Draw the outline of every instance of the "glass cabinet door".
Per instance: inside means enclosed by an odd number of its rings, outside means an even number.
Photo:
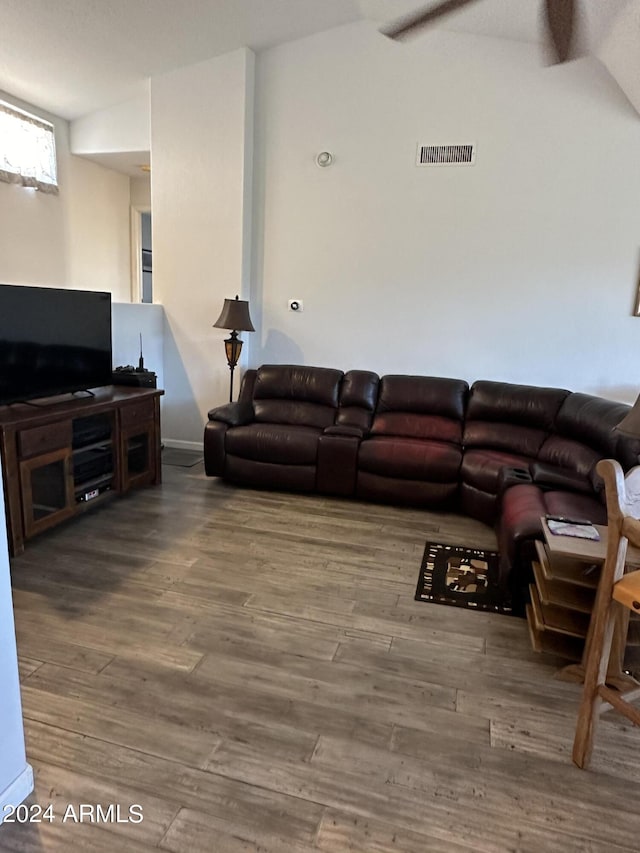
[[[74,510],[73,489],[73,481],[71,471],[71,454],[68,447],[20,462],[20,469],[22,489],[25,533],[27,537],[56,524],[72,514]]]
[[[152,422],[136,427],[129,428],[122,431],[122,490],[127,490],[143,484],[153,482],[155,475],[155,432]]]

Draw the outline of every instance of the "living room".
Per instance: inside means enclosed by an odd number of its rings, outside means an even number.
[[[67,102],[44,82],[74,69],[41,69],[39,91],[17,74],[32,59],[28,28],[3,49],[2,99],[55,122],[61,195],[54,198],[0,183],[0,281],[110,291],[123,320],[113,324],[119,364],[137,359],[137,330],[143,326],[147,365],[159,372],[163,389],[162,434],[166,446],[199,450],[208,410],[228,400],[229,375],[219,331],[212,329],[224,299],[238,294],[249,302],[255,333],[246,333],[241,368],[280,363],[476,379],[491,379],[568,388],[632,404],[638,393],[637,371],[638,208],[640,173],[632,155],[640,141],[640,123],[622,67],[587,55],[564,65],[547,66],[539,32],[537,4],[525,2],[521,30],[500,30],[507,3],[479,0],[484,11],[466,11],[448,26],[434,27],[403,43],[390,42],[377,31],[398,4],[403,12],[418,4],[329,3],[333,22],[261,48],[249,39],[217,54],[196,41],[191,61],[178,61],[136,81],[119,78],[105,100],[82,101],[82,85]],[[143,201],[153,210],[154,306],[131,304],[130,207]],[[439,168],[415,166],[418,145],[474,144],[474,165]],[[151,153],[151,182],[100,165],[98,158],[128,152]],[[613,49],[615,16],[638,4],[610,3],[601,45],[605,60]],[[78,55],[90,54],[104,23],[96,6],[90,40]],[[72,57],[62,19],[54,40],[59,54]],[[331,165],[320,169],[315,159],[324,150],[332,155]],[[289,311],[289,299],[302,300],[303,312]],[[122,44],[129,45],[137,31],[133,24]],[[191,485],[203,501],[205,485]]]

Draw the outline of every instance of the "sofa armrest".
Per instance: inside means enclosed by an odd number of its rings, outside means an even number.
[[[244,425],[253,421],[254,415],[253,405],[250,403],[240,403],[236,402],[227,404],[213,409],[209,411],[208,416],[210,421],[218,421],[233,427]]]
[[[498,477],[498,496],[503,495],[505,491],[515,485],[531,484],[533,480],[529,467],[524,467],[504,466],[500,469]]]
[[[534,461],[530,466],[530,471],[534,484],[545,490],[559,490],[577,492],[589,494],[593,493],[594,487],[589,478],[569,469]]]
[[[221,421],[210,420],[205,424],[204,435],[204,453],[205,471],[208,476],[223,476],[226,462],[226,454],[225,443],[226,433],[229,428],[227,424]]]
[[[319,438],[318,447],[316,482],[316,489],[323,494],[346,496],[354,494],[355,490],[358,452],[363,434],[363,430],[357,427],[336,425],[326,428]]]

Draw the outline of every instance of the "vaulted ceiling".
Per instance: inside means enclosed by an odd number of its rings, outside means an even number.
[[[54,0],[3,0],[0,48],[0,89],[66,118],[70,119],[131,98],[143,90],[149,77],[248,45],[255,51],[354,21],[367,20],[373,27],[431,4],[414,0]],[[640,103],[640,0],[580,0],[582,46],[592,51],[604,49],[623,80],[619,81],[633,102],[635,96],[627,90],[636,78]],[[481,0],[447,17],[440,25],[460,31],[532,43],[541,41],[540,3],[535,0]],[[626,9],[628,21],[620,25],[612,46],[610,32]],[[639,26],[630,34],[629,21]],[[627,10],[636,10],[630,18]]]

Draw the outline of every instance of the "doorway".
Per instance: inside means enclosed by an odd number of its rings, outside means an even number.
[[[131,242],[132,258],[131,262],[132,274],[132,302],[139,303],[153,303],[152,231],[152,217],[150,208],[131,207]]]

